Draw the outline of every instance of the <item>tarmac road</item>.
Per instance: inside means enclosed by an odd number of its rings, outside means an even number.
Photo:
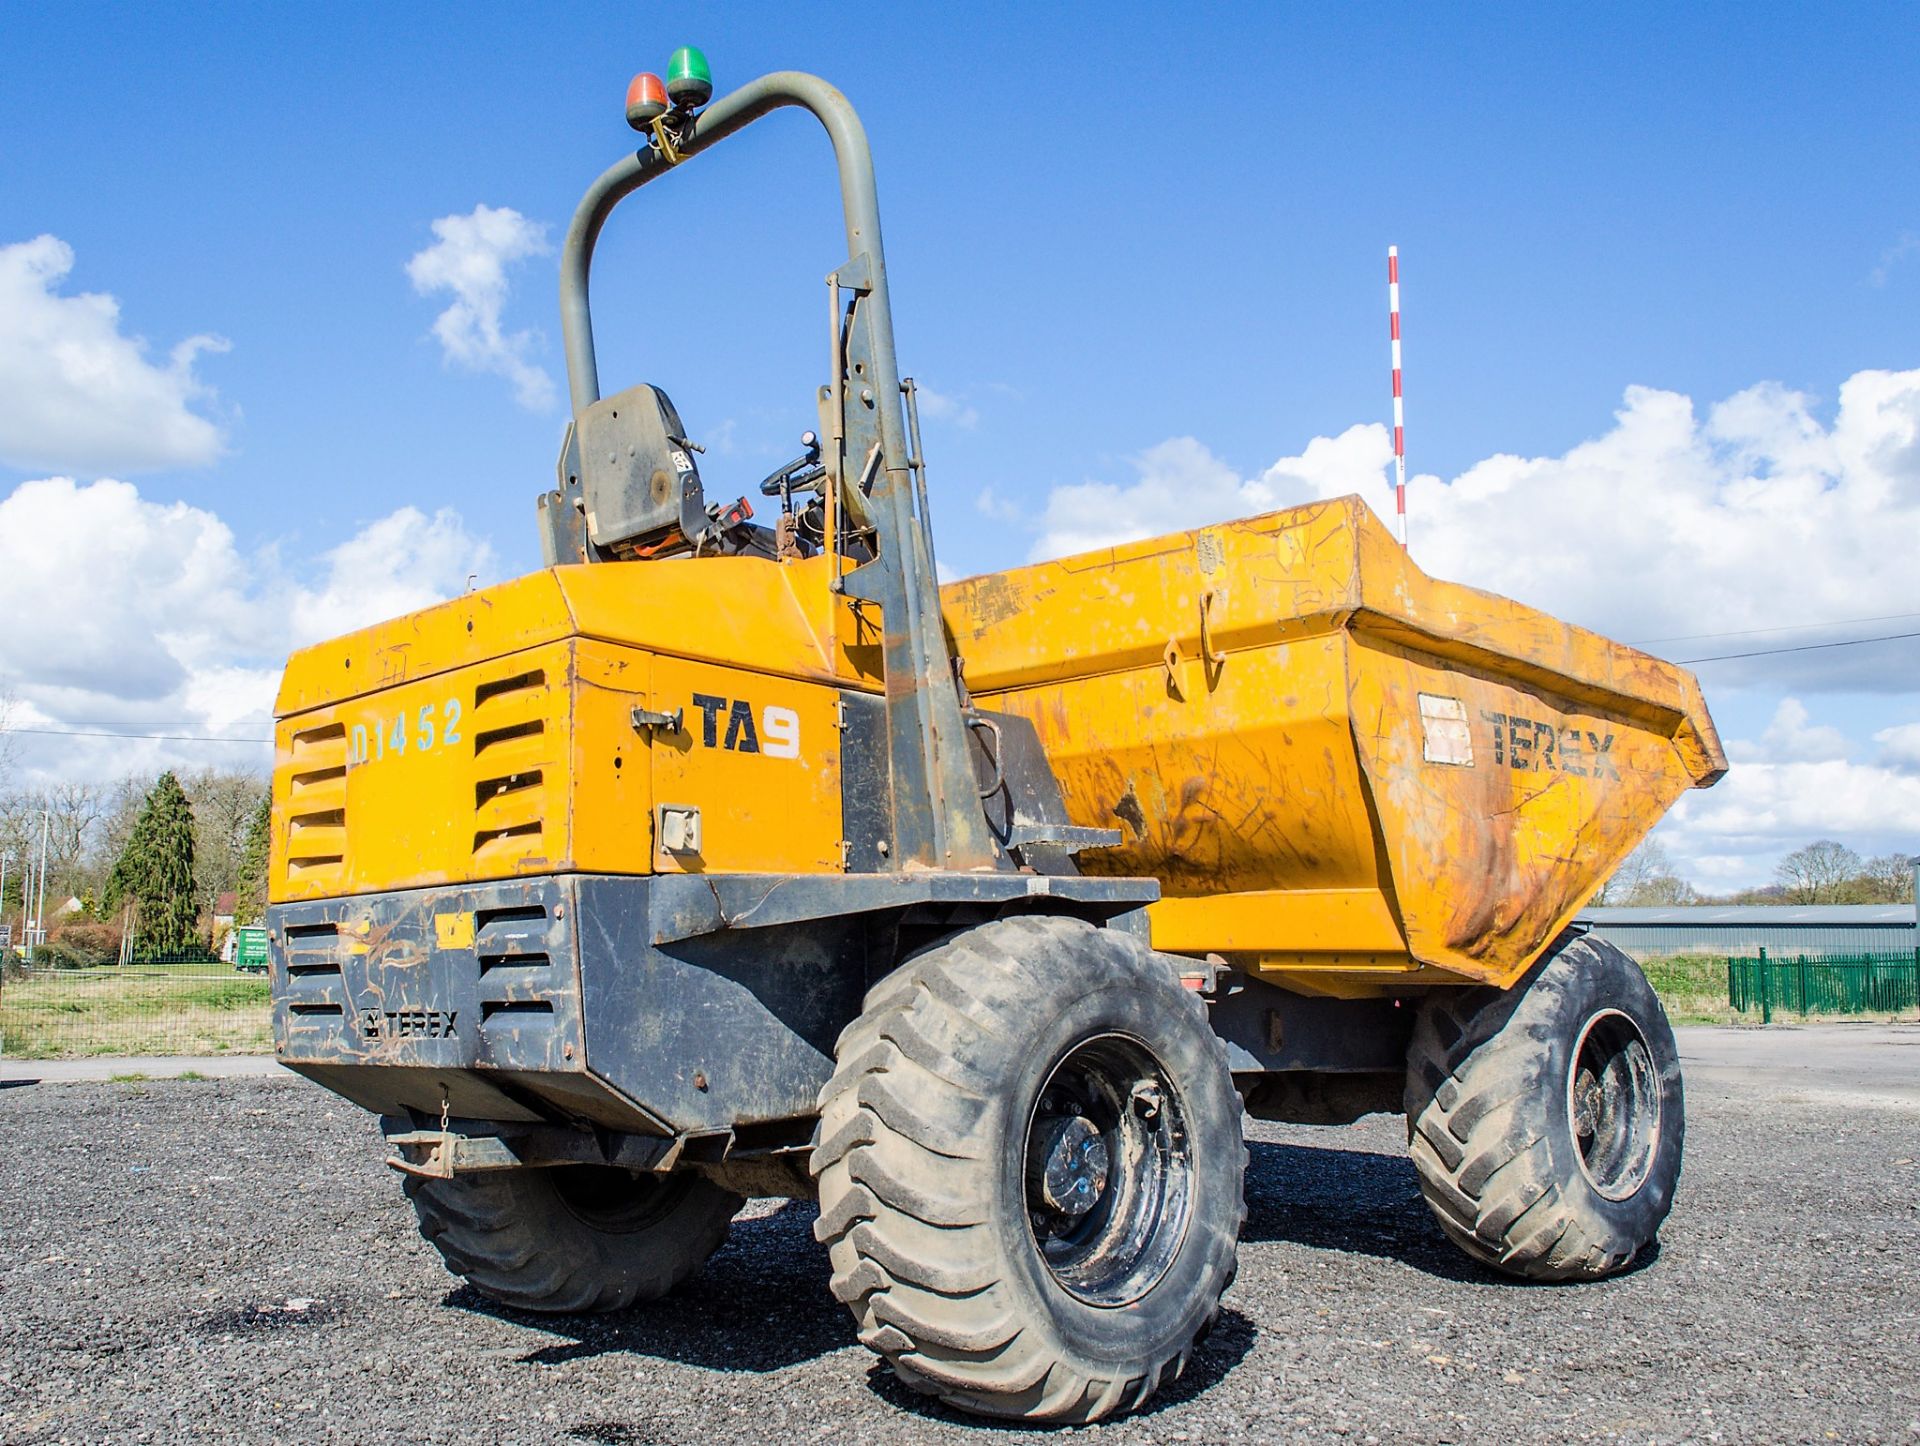
[[[1920,1024],[1859,1024],[1837,1023],[1743,1028],[1681,1027],[1677,1032],[1686,1079],[1693,1090],[1761,1090],[1841,1101],[1920,1104]]]
[[[853,1339],[803,1205],[755,1201],[707,1272],[679,1299],[614,1318],[537,1319],[495,1309],[453,1280],[417,1235],[368,1117],[303,1081],[266,1077],[191,1082],[6,1084],[0,1100],[0,1442],[183,1440],[724,1442],[1032,1440],[1036,1434],[978,1426],[909,1395]],[[1920,1442],[1920,1029],[1839,1026],[1774,1032],[1682,1031],[1691,1072],[1688,1172],[1656,1258],[1619,1280],[1578,1287],[1514,1286],[1477,1269],[1445,1243],[1420,1201],[1392,1118],[1333,1131],[1255,1126],[1247,1235],[1225,1318],[1186,1377],[1139,1417],[1068,1435],[1106,1442],[1326,1440],[1401,1442],[1620,1440]]]

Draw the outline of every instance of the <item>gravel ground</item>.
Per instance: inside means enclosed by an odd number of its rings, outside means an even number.
[[[302,1081],[252,1079],[134,1084],[39,1084],[0,1091],[0,1442],[245,1439],[646,1443],[752,1441],[989,1442],[1060,1434],[983,1428],[905,1393],[853,1339],[803,1205],[755,1201],[703,1277],[674,1301],[619,1317],[543,1320],[496,1309],[457,1283],[418,1237],[369,1117]],[[1442,1239],[1419,1200],[1394,1119],[1334,1131],[1255,1126],[1247,1233],[1224,1319],[1190,1372],[1140,1416],[1077,1433],[1104,1441],[1920,1441],[1920,1283],[1920,1105],[1861,1094],[1791,1092],[1722,1069],[1706,1072],[1690,1095],[1688,1174],[1656,1259],[1615,1282],[1562,1288],[1509,1285],[1469,1264]]]

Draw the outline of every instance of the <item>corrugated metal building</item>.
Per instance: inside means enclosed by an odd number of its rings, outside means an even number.
[[[1636,958],[1689,954],[1755,956],[1763,946],[1770,956],[1911,952],[1920,946],[1914,904],[1882,905],[1742,906],[1688,906],[1633,908],[1592,907],[1579,915],[1593,930]]]

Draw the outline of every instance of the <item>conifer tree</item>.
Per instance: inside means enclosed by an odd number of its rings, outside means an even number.
[[[235,925],[258,924],[264,917],[268,878],[271,819],[271,798],[263,795],[249,824],[242,855],[235,911]]]
[[[175,952],[191,948],[197,941],[193,865],[194,853],[192,808],[172,771],[163,773],[147,796],[108,882],[108,907],[115,908],[128,898],[137,902],[136,949],[140,953]]]

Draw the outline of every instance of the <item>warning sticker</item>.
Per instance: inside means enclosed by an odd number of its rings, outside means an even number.
[[[1424,736],[1423,756],[1426,762],[1457,766],[1472,767],[1474,763],[1470,731],[1464,704],[1457,698],[1421,693],[1418,697]]]

